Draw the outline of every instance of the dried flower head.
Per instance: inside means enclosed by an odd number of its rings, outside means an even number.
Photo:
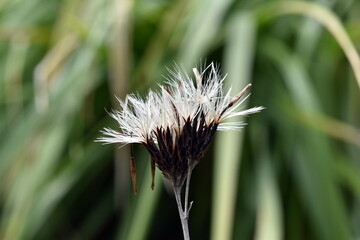
[[[194,68],[195,81],[188,75],[179,69],[175,72],[171,71],[166,86],[160,86],[161,90],[157,92],[150,91],[144,100],[133,94],[127,96],[125,101],[119,100],[122,111],[115,111],[110,114],[119,124],[120,132],[105,127],[103,132],[104,136],[97,140],[107,143],[121,143],[126,144],[139,143],[145,146],[151,155],[152,177],[152,188],[154,184],[155,165],[161,170],[165,177],[169,179],[175,186],[182,186],[189,170],[192,170],[204,155],[213,137],[216,130],[240,130],[244,124],[240,122],[223,123],[224,120],[235,116],[243,116],[261,111],[264,107],[256,107],[245,110],[241,109],[241,105],[249,95],[245,96],[246,91],[250,88],[250,84],[234,97],[231,96],[231,89],[224,94],[223,89],[223,84],[225,77],[221,76],[216,66],[212,63],[201,72]],[[131,165],[133,184],[135,181],[135,166],[132,158]]]

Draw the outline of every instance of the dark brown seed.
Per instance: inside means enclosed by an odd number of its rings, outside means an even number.
[[[152,156],[151,161],[151,177],[152,175],[151,189],[154,190],[155,173],[155,160]]]
[[[130,165],[131,179],[132,181],[134,194],[136,194],[138,193],[137,189],[136,176],[136,167],[134,153],[133,148],[133,144],[130,144]]]

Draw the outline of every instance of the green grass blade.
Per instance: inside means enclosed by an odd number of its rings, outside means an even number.
[[[265,155],[266,153],[265,151],[261,151],[264,156],[258,156],[257,160],[258,162],[258,182],[257,213],[257,217],[255,235],[255,240],[279,240],[283,239],[282,212],[279,194],[274,175],[274,170],[272,166],[271,167],[270,157]],[[259,150],[256,146],[254,152],[256,157]]]
[[[211,230],[211,239],[231,239],[233,230],[233,224],[237,191],[237,186],[238,172],[240,168],[240,160],[242,152],[243,132],[221,132],[217,134],[215,150],[213,204],[212,208],[213,212]],[[234,16],[228,29],[228,43],[225,58],[225,71],[229,73],[227,83],[233,87],[233,93],[239,92],[246,84],[250,82],[250,76],[254,52],[255,32],[256,31],[253,16],[249,13],[241,13]],[[231,121],[242,121],[240,117]]]

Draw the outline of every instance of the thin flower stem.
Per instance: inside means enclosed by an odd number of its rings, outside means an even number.
[[[187,175],[186,185],[185,192],[185,204],[184,211],[188,216],[189,214],[189,212],[191,208],[191,202],[189,207],[189,204],[188,200],[189,192],[190,182],[192,171],[192,169],[193,168],[189,167]]]
[[[190,240],[189,228],[188,226],[189,212],[191,208],[191,204],[189,205],[188,201],[190,182],[192,170],[190,167],[187,174],[186,186],[185,189],[184,210],[183,208],[181,200],[181,194],[182,186],[184,185],[178,186],[177,187],[174,183],[173,185],[175,197],[177,204],[178,209],[181,222],[183,231],[184,239],[185,240]]]

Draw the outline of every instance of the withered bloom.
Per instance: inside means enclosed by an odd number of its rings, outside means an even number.
[[[133,94],[127,96],[125,101],[118,100],[122,109],[109,114],[119,123],[120,132],[105,127],[103,132],[105,136],[98,139],[98,141],[109,143],[120,143],[125,144],[139,143],[146,147],[151,156],[152,176],[152,188],[154,184],[155,165],[161,170],[165,177],[171,181],[174,187],[175,193],[180,191],[186,179],[190,180],[191,171],[204,155],[215,134],[216,130],[240,130],[244,122],[236,122],[224,123],[223,120],[236,116],[242,116],[258,112],[264,107],[256,107],[248,109],[241,109],[241,105],[249,95],[245,96],[246,91],[250,88],[250,84],[234,97],[231,96],[231,89],[224,94],[223,89],[223,82],[225,78],[221,76],[213,63],[200,72],[194,67],[195,81],[181,70],[171,71],[166,86],[160,86],[160,92],[150,91],[145,100]],[[134,163],[131,161],[133,182],[135,178]],[[185,195],[185,209],[184,213],[188,214],[187,197]]]

